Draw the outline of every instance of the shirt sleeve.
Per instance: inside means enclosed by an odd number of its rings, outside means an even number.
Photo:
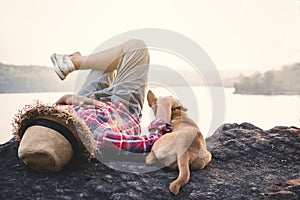
[[[145,135],[138,136],[132,135],[118,135],[111,133],[106,133],[103,138],[103,148],[112,148],[134,153],[145,153],[150,152],[151,149],[154,143],[163,135],[167,133],[172,132],[172,128],[171,124],[162,119],[155,119],[155,120],[151,122],[149,126],[148,125],[149,136]]]

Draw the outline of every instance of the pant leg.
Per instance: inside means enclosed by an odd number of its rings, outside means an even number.
[[[111,96],[111,99],[118,99],[122,101],[128,107],[129,111],[133,112],[140,116],[142,111],[144,101],[146,86],[148,78],[149,60],[149,55],[148,50],[146,45],[143,41],[139,40],[135,40],[131,45],[124,50],[121,56],[120,61],[117,67],[117,71],[115,79],[111,86],[100,91],[95,92],[96,97]]]
[[[90,93],[95,92],[102,90],[111,86],[114,80],[114,72],[104,72],[95,70],[91,70],[91,71],[86,78],[81,88],[77,94],[81,96],[85,96]]]

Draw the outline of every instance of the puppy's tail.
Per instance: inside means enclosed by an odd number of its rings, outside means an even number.
[[[147,165],[151,165],[155,163],[156,159],[155,154],[153,152],[152,150],[146,158],[146,163]]]
[[[186,152],[180,156],[177,161],[178,164],[179,174],[178,178],[170,184],[169,189],[174,195],[178,195],[180,188],[188,182],[190,178],[190,173],[189,164],[190,156],[188,152]]]

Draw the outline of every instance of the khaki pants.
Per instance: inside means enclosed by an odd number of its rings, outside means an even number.
[[[92,70],[87,77],[82,87],[78,93],[78,95],[86,96],[91,93],[95,93],[96,99],[104,98],[105,100],[109,100],[113,102],[115,100],[121,100],[125,106],[128,106],[128,110],[133,113],[140,117],[142,111],[146,88],[148,76],[149,62],[149,55],[147,47],[143,41],[137,40],[136,42],[132,43],[132,45],[125,49],[122,55],[116,71],[112,72],[107,72]]]

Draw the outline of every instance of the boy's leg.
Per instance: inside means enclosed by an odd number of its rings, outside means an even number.
[[[143,41],[139,40],[134,40],[134,42],[124,48],[119,63],[117,67],[117,73],[113,85],[100,91],[95,92],[96,97],[101,97],[110,96],[111,100],[117,99],[121,100],[128,108],[132,112],[136,113],[138,117],[141,116],[143,106],[146,87],[148,77],[149,61],[149,55],[147,47]]]
[[[100,52],[98,52],[94,54],[86,56],[82,56],[79,54],[75,54],[70,56],[71,60],[74,65],[75,70],[81,70],[90,69],[108,72],[111,72],[117,69],[117,67],[120,61],[120,59],[123,53],[126,48],[134,43],[135,43],[139,40],[129,40],[119,45]]]
[[[136,42],[136,40],[130,40],[119,45],[97,53],[87,56],[83,56],[78,52],[74,53],[70,55],[52,54],[51,57],[52,63],[53,61],[55,71],[60,78],[64,80],[68,74],[75,70],[82,70],[89,69],[101,71],[106,72],[112,72],[116,70],[121,58],[122,54],[127,47]]]
[[[134,112],[139,116],[140,116],[143,105],[148,74],[149,62],[149,55],[148,50],[144,42],[140,40],[130,40],[117,46],[89,56],[82,56],[78,53],[65,58],[71,60],[76,70],[89,69],[93,70],[87,78],[85,83],[79,93],[81,95],[85,95],[88,93],[93,92],[99,97],[109,97],[112,99],[119,99],[125,103],[130,111]],[[116,69],[117,73],[113,86],[111,84],[113,81],[113,73]]]
[[[71,55],[70,54],[70,58],[73,64],[74,64],[75,70],[80,70],[91,69],[91,71],[85,80],[83,85],[77,95],[85,96],[89,93],[99,91],[103,89],[111,86],[114,80],[115,75],[115,71],[118,67],[122,54],[127,47],[136,42],[136,40],[130,40],[119,45],[103,51],[87,56],[82,56],[78,52]],[[110,96],[110,94],[107,95]]]

